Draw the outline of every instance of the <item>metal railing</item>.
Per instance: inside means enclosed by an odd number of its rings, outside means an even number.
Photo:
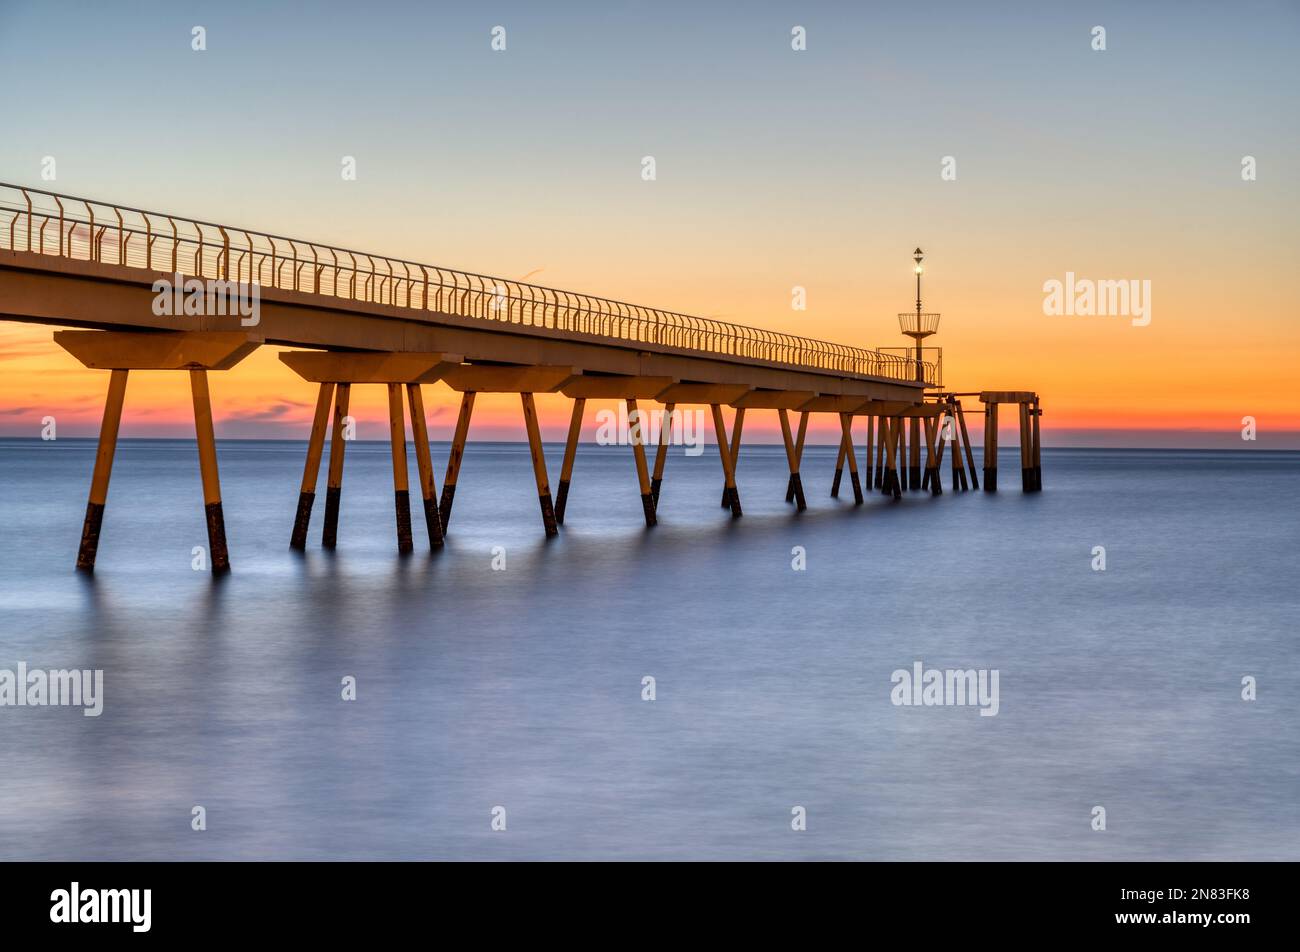
[[[922,346],[923,361],[925,368],[925,383],[932,388],[943,388],[943,348],[935,346]],[[888,346],[877,348],[880,352],[899,356],[908,360],[913,370],[912,380],[915,380],[916,350],[915,346],[902,346],[896,347]]]
[[[136,268],[203,279],[219,279],[361,302],[578,334],[597,341],[750,360],[795,369],[914,382],[915,361],[892,354],[632,304],[586,294],[382,256],[0,182],[0,248]],[[938,368],[926,364],[927,381]]]
[[[906,312],[898,314],[900,330],[904,335],[926,336],[936,333],[938,329],[941,315],[937,313],[926,313]]]

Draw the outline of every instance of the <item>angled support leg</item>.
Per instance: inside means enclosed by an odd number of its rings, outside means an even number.
[[[533,393],[524,392],[520,394],[528,437],[546,537],[552,537],[558,534],[558,530],[548,480]]]
[[[855,505],[861,505],[864,501],[856,454],[852,441],[852,415],[848,413],[840,413],[843,442],[843,447],[850,474],[851,483],[853,488]]]
[[[345,433],[350,401],[350,383],[338,383],[336,389],[329,453],[326,504],[321,544],[323,548],[332,549],[336,547],[342,478],[346,444]]]
[[[735,482],[734,471],[731,461],[732,457],[728,443],[724,420],[720,404],[711,404],[712,417],[721,460],[724,472],[726,490],[729,500],[733,518],[740,518],[742,514],[741,506]]]
[[[405,424],[401,384],[390,382],[387,386],[395,502],[396,528],[399,553],[406,554],[413,550],[410,510],[408,467],[406,453]]]
[[[891,495],[890,478],[890,462],[892,458],[893,436],[889,417],[881,416],[878,420],[878,471],[876,481],[878,490],[884,495]]]
[[[651,491],[654,504],[657,510],[668,447],[671,437],[672,424],[675,404],[668,402],[665,406],[662,416],[658,445],[656,451],[653,475],[651,481]]]
[[[800,463],[786,408],[778,411],[787,458],[790,471],[789,488],[788,492],[793,495],[798,511],[806,511],[806,502],[804,497],[800,474]]]
[[[329,426],[329,415],[335,387],[333,383],[321,382],[319,386],[318,395],[308,447],[298,506],[290,544],[291,548],[299,550],[305,549],[308,529],[314,502],[326,432]]]
[[[555,502],[555,516],[557,524],[563,524],[572,472],[575,460],[577,443],[580,437],[582,420],[586,398],[575,398],[562,463],[561,475]]]
[[[970,490],[976,490],[980,489],[976,468],[974,464],[973,449],[970,442],[969,435],[964,415],[964,411],[960,401],[957,401],[956,406],[958,424],[963,446],[966,464],[969,474]]]
[[[120,423],[128,374],[128,370],[112,370],[102,420],[87,507],[76,565],[77,570],[93,572]]]
[[[430,547],[436,549],[444,546],[433,466],[428,435],[427,423],[422,396],[421,384],[410,383],[406,385],[407,390],[412,432],[420,480],[420,484],[426,526]]]
[[[842,432],[838,452],[830,494],[832,498],[838,498],[842,477],[846,454],[846,450],[844,437]]]
[[[465,391],[462,395],[460,409],[451,447],[439,508],[442,530],[445,537],[448,528],[455,492],[476,395],[474,391]]]
[[[932,495],[938,495],[942,493],[939,477],[939,462],[942,454],[941,445],[937,446],[939,417],[929,417],[924,420],[926,443],[925,475],[922,482],[922,490],[928,486]]]
[[[645,451],[645,422],[635,400],[630,398],[626,400],[628,414],[629,428],[636,470],[640,489],[645,521],[648,527],[653,527],[657,521],[656,512]]]
[[[211,408],[206,369],[190,370],[197,443],[204,497],[211,569],[215,576],[229,573],[230,567],[222,506]]]
[[[736,409],[733,425],[730,448],[733,477],[738,463],[738,457],[740,442],[745,416],[745,407]],[[721,505],[724,509],[730,507],[730,501],[727,488],[724,486]]]
[[[806,435],[809,416],[809,411],[801,411],[801,415],[798,433],[795,443],[795,455],[796,471],[801,467],[801,461]],[[799,499],[804,498],[800,478],[798,490],[796,495],[796,479],[793,474],[787,484],[786,503],[795,500],[797,495]],[[806,503],[799,508],[806,508]]]

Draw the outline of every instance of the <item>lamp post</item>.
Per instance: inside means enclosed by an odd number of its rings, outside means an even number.
[[[916,289],[915,312],[898,313],[901,332],[915,341],[916,380],[923,388],[917,400],[919,404],[927,383],[925,369],[923,340],[938,331],[940,315],[936,313],[924,313],[922,308],[921,282],[923,271],[922,263],[925,256],[919,247],[913,252]],[[920,420],[915,416],[910,421],[910,460],[904,472],[903,488],[920,489],[922,484],[920,452]],[[934,383],[938,385],[939,381],[937,377]]]

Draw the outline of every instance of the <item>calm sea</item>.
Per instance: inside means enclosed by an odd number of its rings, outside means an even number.
[[[337,552],[319,549],[322,491],[305,555],[288,550],[304,444],[223,441],[219,454],[234,575],[219,583],[191,567],[193,546],[206,546],[195,446],[183,441],[127,441],[119,446],[95,577],[73,572],[94,449],[93,441],[0,441],[0,668],[102,668],[105,706],[97,719],[70,707],[0,707],[0,857],[65,859],[420,858],[1300,859],[1300,521],[1295,517],[1300,453],[1046,451],[1043,494],[1021,495],[1014,449],[1003,457],[1002,493],[910,494],[901,502],[828,498],[834,448],[810,447],[803,469],[811,509],[797,517],[784,500],[784,453],[778,446],[745,448],[738,468],[745,518],[733,522],[721,508],[717,452],[669,458],[657,529],[645,530],[629,449],[582,447],[561,537],[544,540],[528,455],[523,445],[469,445],[446,550],[428,553],[417,499],[415,555],[395,554],[389,448],[379,442],[349,445]],[[891,704],[892,672],[924,666],[999,671],[999,712]],[[1242,700],[1242,677],[1257,679],[1257,700]],[[792,808],[806,809],[807,830],[791,830]],[[207,830],[191,830],[193,807],[205,807]],[[356,678],[356,701],[341,699],[343,678]],[[506,831],[492,831],[493,808],[505,807]],[[1106,571],[1093,571],[1094,546],[1105,546]],[[1106,831],[1091,829],[1095,806],[1106,809]],[[806,554],[806,571],[792,570],[795,546]],[[655,701],[642,700],[645,677],[654,677]]]

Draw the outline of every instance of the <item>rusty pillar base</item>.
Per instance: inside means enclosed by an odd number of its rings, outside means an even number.
[[[855,505],[859,505],[863,504],[864,500],[862,488],[859,473],[855,470],[850,472],[850,477],[854,495],[854,499]]]
[[[795,482],[797,477],[796,474],[791,474],[788,480],[785,498],[786,503],[794,502],[795,494]]]
[[[442,489],[439,506],[439,513],[442,532],[444,538],[447,533],[449,521],[455,494],[456,487],[455,483],[445,483]]]
[[[552,498],[549,492],[547,492],[539,495],[539,501],[542,514],[546,537],[552,537],[558,535],[558,528]]]
[[[647,527],[654,527],[657,523],[656,508],[652,493],[646,493],[641,495],[646,523]]]
[[[429,537],[431,549],[440,549],[445,545],[441,525],[441,516],[437,502],[431,497],[422,499],[427,533]]]
[[[922,472],[920,466],[908,466],[908,481],[910,490],[918,490],[922,489]]]
[[[310,518],[314,503],[315,493],[304,491],[300,493],[295,521],[290,544],[291,548],[298,550],[305,549]]]
[[[832,498],[838,498],[843,472],[842,467],[838,467],[835,471],[830,494]]]
[[[413,551],[413,545],[409,495],[409,490],[395,490],[395,505],[396,527],[399,553],[405,554]]]
[[[722,508],[730,508],[730,493],[727,487],[724,485],[722,492],[720,506]]]
[[[799,473],[795,473],[790,476],[790,491],[793,495],[794,500],[798,511],[802,511],[806,510],[807,506],[801,481],[801,477]]]
[[[105,505],[89,502],[87,507],[76,565],[77,570],[93,572],[100,535]]]
[[[932,495],[939,495],[943,493],[941,482],[940,473],[937,467],[927,470],[927,476],[929,483],[929,487]]]
[[[997,469],[993,468],[985,467],[983,471],[984,473],[984,491],[990,493],[997,492]]]
[[[334,549],[337,543],[337,528],[340,505],[341,487],[327,487],[323,529],[321,544],[323,548]]]
[[[732,487],[729,491],[729,507],[731,511],[733,519],[740,518],[743,514],[739,497],[738,488]]]
[[[563,524],[567,502],[570,480],[560,479],[554,505],[555,517],[557,524]]]
[[[659,501],[662,482],[662,478],[653,478],[651,482],[651,494],[656,510]]]
[[[223,515],[222,503],[218,501],[205,505],[205,511],[209,543],[211,568],[213,575],[225,574],[230,571],[230,567]]]

